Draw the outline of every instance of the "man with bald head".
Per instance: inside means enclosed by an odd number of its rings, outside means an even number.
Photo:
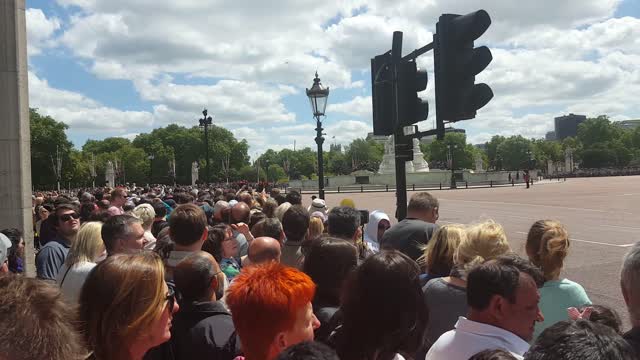
[[[174,269],[174,279],[177,291],[181,294],[182,298],[180,312],[174,315],[171,340],[176,359],[233,359],[240,354],[240,343],[236,335],[232,317],[223,304],[218,301],[222,296],[224,277],[217,262],[211,254],[201,251],[196,251],[185,257]]]
[[[253,240],[249,246],[248,251],[248,255],[243,264],[244,266],[251,265],[256,265],[273,261],[280,262],[281,252],[281,246],[279,241],[271,237],[258,237]]]
[[[233,230],[233,235],[238,243],[240,257],[247,255],[249,242],[253,240],[253,236],[252,236],[248,226],[250,217],[250,208],[245,202],[237,202],[231,209],[230,220],[230,224]]]

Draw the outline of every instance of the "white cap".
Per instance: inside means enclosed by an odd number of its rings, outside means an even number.
[[[12,244],[9,238],[5,235],[1,233],[0,234],[0,266],[2,266],[6,260],[8,255],[8,249],[12,247]]]

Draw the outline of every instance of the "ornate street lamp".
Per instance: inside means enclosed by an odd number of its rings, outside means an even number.
[[[324,141],[321,117],[325,115],[325,111],[330,88],[324,88],[321,83],[321,81],[316,71],[313,85],[310,89],[306,89],[306,93],[310,101],[312,109],[313,115],[316,119],[316,136],[315,141],[318,148],[318,178],[319,184],[318,189],[320,198],[324,200],[324,182],[323,159],[322,145]]]
[[[212,117],[207,115],[208,112],[206,108],[202,112],[203,118],[199,119],[199,126],[204,128],[205,142],[205,155],[206,157],[205,161],[206,165],[205,176],[205,183],[208,183],[210,178],[209,175],[210,168],[209,161],[209,156],[208,133],[208,129],[212,124]]]

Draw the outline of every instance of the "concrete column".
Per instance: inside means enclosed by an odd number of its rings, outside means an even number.
[[[27,42],[25,12],[25,0],[1,0],[0,5],[0,229],[15,227],[23,231],[26,245],[25,254],[25,263],[28,276],[35,276],[35,265],[33,247],[33,225],[31,193],[30,124],[29,118],[27,53],[26,46]]]

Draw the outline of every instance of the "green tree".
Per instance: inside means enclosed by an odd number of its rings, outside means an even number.
[[[74,173],[75,167],[72,161],[71,155],[73,144],[68,140],[65,131],[69,128],[66,124],[57,121],[51,117],[39,114],[37,109],[30,109],[30,123],[31,141],[30,145],[31,153],[31,164],[32,182],[34,186],[38,187],[53,186],[57,181],[54,170],[54,164],[56,161],[56,154],[59,153],[62,160],[62,164],[61,179],[63,183],[74,178]]]
[[[490,165],[494,168],[499,168],[503,165],[498,161],[497,154],[498,156],[498,147],[507,139],[503,136],[498,135],[494,135],[489,142],[486,143],[487,155],[488,161]]]
[[[528,151],[532,150],[531,141],[519,135],[517,135],[505,139],[498,147],[497,156],[502,159],[503,168],[507,170],[516,170],[526,168],[530,165],[529,160],[530,162]]]
[[[466,144],[466,135],[461,133],[446,133],[444,140],[435,140],[428,145],[429,161],[433,168],[449,168],[448,164],[449,154],[449,146],[453,146],[453,151],[452,149],[455,169],[470,169],[474,168],[474,154],[476,153],[476,149],[470,144]]]
[[[355,139],[347,146],[345,153],[346,162],[351,161],[352,165],[352,171],[360,170],[377,171],[384,154],[384,145],[373,140]]]

